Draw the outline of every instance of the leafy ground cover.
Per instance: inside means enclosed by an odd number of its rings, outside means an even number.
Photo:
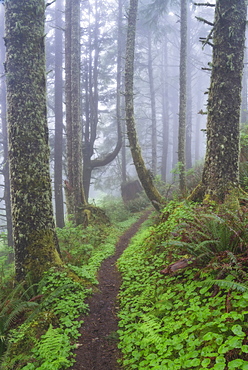
[[[244,208],[235,214],[223,209],[217,213],[185,202],[171,202],[164,210],[158,223],[150,228],[143,227],[143,231],[134,237],[131,243],[117,262],[123,279],[120,293],[119,332],[119,346],[123,355],[121,362],[124,369],[157,369],[161,370],[200,369],[213,369],[217,370],[236,369],[243,370],[248,369],[248,342],[247,338],[248,328],[247,320],[248,314],[247,257],[247,212]],[[160,273],[178,260],[187,261],[186,267],[164,275]]]
[[[54,370],[65,369],[72,365],[74,361],[72,353],[79,335],[79,328],[83,323],[78,319],[80,315],[88,312],[87,297],[96,289],[97,283],[96,274],[103,260],[114,253],[116,242],[119,236],[137,219],[139,215],[134,215],[113,226],[109,225],[101,226],[97,225],[91,226],[86,230],[79,227],[74,227],[69,222],[64,229],[58,231],[61,250],[65,264],[62,269],[52,269],[47,272],[41,282],[35,285],[28,281],[18,286],[14,290],[9,281],[9,287],[2,298],[0,309],[0,343],[2,344],[1,365],[1,370],[44,370]],[[8,289],[10,293],[6,296]]]

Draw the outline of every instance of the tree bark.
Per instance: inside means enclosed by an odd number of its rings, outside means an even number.
[[[126,42],[125,74],[125,102],[126,118],[127,134],[134,163],[140,181],[148,197],[156,210],[160,209],[163,203],[163,199],[153,183],[152,177],[150,173],[146,168],[144,161],[141,154],[141,150],[139,145],[135,126],[134,113],[133,83],[134,67],[134,59],[135,43],[136,27],[138,0],[130,0],[130,5],[128,15],[127,44]]]
[[[195,199],[213,200],[221,203],[226,201],[231,193],[237,191],[239,187],[239,135],[240,127],[239,123],[241,99],[241,88],[245,40],[245,30],[247,7],[245,0],[217,0],[216,4],[213,37],[213,55],[211,81],[209,93],[208,106],[207,135],[207,149],[202,179],[202,183],[197,187],[190,198]]]
[[[14,232],[15,264],[17,280],[22,280],[30,272],[33,281],[38,281],[49,267],[62,264],[57,249],[57,240],[53,215],[51,184],[49,169],[49,158],[48,131],[46,113],[46,85],[44,37],[45,2],[41,0],[13,0],[5,3],[6,15],[6,33],[5,38],[6,52],[7,103],[10,169],[13,226]]]
[[[80,85],[80,0],[66,0],[66,46],[65,44],[66,51],[66,105],[67,151],[67,162],[68,180],[65,187],[67,199],[67,209],[68,213],[72,218],[76,225],[84,223],[84,216],[81,208],[87,204],[83,187],[82,151],[82,135]]]

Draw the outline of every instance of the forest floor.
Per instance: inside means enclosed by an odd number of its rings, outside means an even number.
[[[92,295],[88,300],[89,308],[89,314],[79,319],[84,321],[80,331],[81,335],[78,340],[77,348],[75,351],[76,357],[76,361],[70,370],[117,370],[121,369],[120,365],[117,363],[117,359],[121,357],[118,347],[118,337],[116,332],[118,328],[118,319],[117,315],[118,309],[118,302],[117,297],[121,283],[121,277],[116,266],[116,262],[128,245],[130,240],[136,233],[141,225],[148,217],[152,210],[149,210],[144,213],[119,239],[116,245],[116,250],[114,255],[106,259],[102,264],[98,274],[98,279],[99,283],[97,292]]]

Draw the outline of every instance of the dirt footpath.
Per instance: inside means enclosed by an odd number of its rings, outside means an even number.
[[[117,370],[122,368],[116,363],[120,355],[117,345],[118,341],[116,333],[118,326],[117,312],[118,308],[117,296],[121,285],[121,277],[116,267],[116,261],[121,255],[131,239],[138,230],[140,226],[147,218],[151,211],[148,211],[143,214],[140,219],[129,228],[120,238],[116,246],[116,251],[114,255],[106,259],[102,264],[98,274],[99,287],[99,292],[93,294],[88,301],[90,312],[88,316],[79,318],[85,321],[80,330],[81,336],[78,340],[78,347],[75,351],[76,357],[76,362],[69,370]]]

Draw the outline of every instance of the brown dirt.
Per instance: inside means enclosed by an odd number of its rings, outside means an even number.
[[[120,370],[121,368],[117,361],[121,356],[117,346],[118,341],[116,331],[118,328],[118,320],[117,316],[118,306],[117,297],[121,283],[121,277],[116,267],[116,262],[128,245],[129,241],[135,234],[141,225],[147,218],[151,211],[147,211],[142,215],[140,219],[129,228],[120,238],[116,246],[116,251],[114,255],[106,259],[102,264],[98,274],[99,287],[99,291],[93,294],[88,300],[89,308],[89,315],[81,318],[84,322],[80,330],[81,336],[78,340],[78,347],[75,351],[76,357],[76,362],[69,370]]]

